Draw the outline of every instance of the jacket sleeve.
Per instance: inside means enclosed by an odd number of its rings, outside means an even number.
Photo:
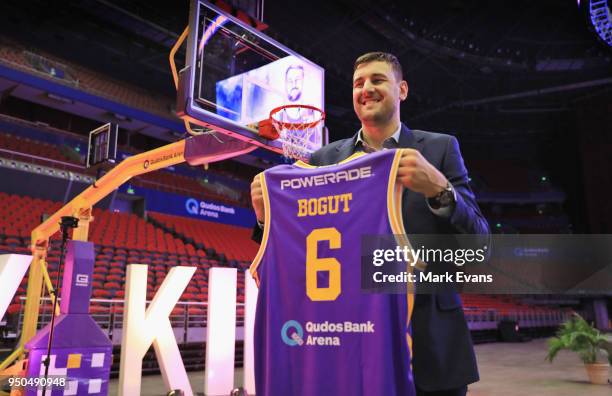
[[[261,243],[263,236],[263,231],[259,226],[256,222],[252,230],[252,232],[251,239],[257,243]]]

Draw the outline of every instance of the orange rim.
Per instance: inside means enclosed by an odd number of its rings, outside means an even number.
[[[278,128],[281,128],[289,130],[297,130],[311,128],[315,127],[318,124],[325,119],[325,112],[318,108],[314,106],[308,105],[294,104],[290,104],[277,107],[271,110],[269,116],[270,121]],[[290,108],[300,108],[312,110],[317,112],[320,114],[320,118],[314,121],[306,123],[301,122],[297,122],[279,121],[273,117],[281,111]]]

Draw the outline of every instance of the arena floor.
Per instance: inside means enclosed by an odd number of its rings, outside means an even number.
[[[525,343],[494,343],[477,345],[476,349],[480,373],[481,381],[471,386],[468,392],[469,396],[517,396],[521,395],[540,396],[603,396],[612,394],[612,386],[593,385],[589,383],[585,368],[575,353],[564,351],[560,352],[552,364],[545,360],[547,348],[545,339],[538,339]]]
[[[469,396],[576,396],[580,395],[597,396],[609,396],[612,392],[612,386],[589,385],[585,369],[575,354],[563,351],[558,356],[552,365],[543,359],[546,354],[546,342],[543,338],[529,342],[523,343],[494,343],[477,345],[476,349],[481,377],[481,381],[471,386],[468,393]],[[145,376],[142,381],[142,396],[164,396],[162,376]],[[203,388],[203,372],[194,372],[189,375],[194,390],[200,394]],[[117,380],[111,380],[110,396],[117,395]],[[240,381],[242,377],[242,370],[238,370],[236,381]]]

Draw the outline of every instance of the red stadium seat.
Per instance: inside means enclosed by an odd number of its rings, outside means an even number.
[[[108,273],[111,274],[116,274],[123,275],[125,271],[124,270],[123,268],[115,267],[111,267]]]
[[[105,299],[110,298],[112,294],[111,291],[104,289],[97,289],[93,290],[93,297],[96,298],[100,298]]]
[[[12,315],[17,313],[20,312],[21,306],[20,304],[10,304],[7,310],[7,314]]]
[[[195,296],[194,294],[189,292],[184,292],[181,298],[181,300],[187,301],[191,301],[195,300]]]
[[[117,282],[107,282],[104,284],[104,288],[107,289],[120,289],[122,288],[120,284]]]
[[[191,315],[204,315],[206,312],[204,308],[199,306],[189,306],[188,309],[188,314]]]
[[[123,281],[123,275],[111,274],[106,277],[106,281],[109,282],[113,283],[116,282],[118,283]],[[106,287],[107,287],[106,283],[105,286]],[[116,286],[115,288],[117,288]]]
[[[110,312],[110,307],[108,306],[102,305],[92,304],[89,310],[91,314],[109,314]]]
[[[107,275],[99,273],[94,273],[93,275],[93,279],[96,281],[105,281]]]

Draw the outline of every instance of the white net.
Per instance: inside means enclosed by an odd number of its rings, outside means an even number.
[[[311,153],[321,146],[323,137],[323,120],[325,116],[321,110],[310,106],[296,105],[289,105],[275,110],[270,115],[273,125],[279,133],[283,149],[283,155],[286,157],[306,161],[309,159]]]

